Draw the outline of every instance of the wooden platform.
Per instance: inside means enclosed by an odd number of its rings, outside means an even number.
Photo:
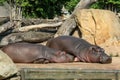
[[[57,69],[55,68],[60,69],[98,69],[102,70],[100,69],[107,70],[120,70],[120,57],[113,57],[112,59],[112,63],[111,64],[107,64],[93,63],[84,63],[80,62],[66,63],[56,63],[42,64],[22,64],[20,63],[16,64],[19,69],[26,68],[45,68],[43,69],[47,68],[52,69]]]
[[[104,80],[120,80],[120,57],[113,57],[112,63],[111,64],[107,64],[93,63],[84,63],[80,62],[66,63],[57,63],[41,64],[16,64],[19,69],[20,69],[21,75],[22,80],[47,80],[51,79],[56,80],[72,80],[77,79],[77,80],[81,79],[86,80],[99,80],[97,79]]]

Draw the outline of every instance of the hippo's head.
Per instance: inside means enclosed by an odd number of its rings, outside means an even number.
[[[105,53],[104,49],[103,49],[98,46],[90,46],[88,53],[88,55],[89,61],[97,63],[99,62],[100,63],[111,63],[112,62],[112,58]]]
[[[71,55],[66,53],[67,52],[62,51],[58,51],[51,59],[52,61],[51,62],[61,63],[70,62],[74,60],[74,56]]]

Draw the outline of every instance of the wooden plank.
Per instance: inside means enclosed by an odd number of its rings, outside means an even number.
[[[41,64],[19,64],[21,63],[17,64],[19,63],[16,64],[19,69],[21,70],[20,73],[21,71],[21,76],[22,80],[47,80],[51,79],[56,80],[66,80],[83,79],[87,79],[87,80],[91,79],[95,79],[110,80],[119,80],[120,78],[120,57],[115,57],[111,58],[113,59],[111,64],[107,64],[91,63],[84,63],[80,62],[66,63],[57,63]]]
[[[106,80],[107,79],[117,80],[120,78],[118,77],[120,74],[120,70],[116,71],[112,70],[84,70],[70,69],[42,69],[38,68],[34,69],[26,68],[28,69],[23,69],[22,78],[24,80],[32,80],[30,79],[34,80],[32,79],[36,80],[41,79],[46,79],[44,80],[49,79],[53,79],[57,80],[55,79],[61,79],[59,80],[63,79],[65,80],[68,79],[102,79]]]

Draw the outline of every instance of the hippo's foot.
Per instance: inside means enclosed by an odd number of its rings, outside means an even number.
[[[44,58],[39,58],[34,61],[32,62],[34,63],[38,63],[45,64],[50,63],[50,61]]]
[[[80,61],[76,56],[74,59],[74,62],[79,62]]]

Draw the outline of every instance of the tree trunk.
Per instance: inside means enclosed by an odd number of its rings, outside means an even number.
[[[34,25],[26,26],[14,29],[13,32],[24,32],[34,29],[42,28],[49,27],[59,27],[62,23],[63,22],[59,22],[57,23],[50,24],[44,23],[45,24]]]
[[[17,5],[16,0],[9,0],[10,6],[9,6],[11,10],[10,9],[11,13],[10,11],[11,14],[10,15],[10,19],[14,24],[15,22],[15,24],[14,28],[18,28],[21,27],[22,17],[22,13],[21,6]]]
[[[60,36],[63,35],[70,35],[71,32],[75,29],[76,25],[75,15],[76,11],[83,9],[89,8],[93,3],[97,2],[97,0],[80,0],[80,1],[76,6],[73,12],[70,17],[71,18],[66,19],[66,20],[62,25],[57,32],[54,37]]]

